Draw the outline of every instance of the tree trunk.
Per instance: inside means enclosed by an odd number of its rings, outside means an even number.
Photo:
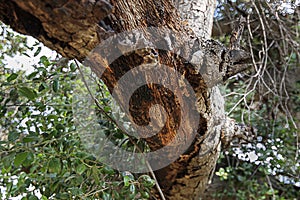
[[[79,1],[61,0],[27,0],[22,1],[16,0],[8,1],[0,0],[0,20],[9,25],[16,31],[33,36],[50,48],[69,58],[74,58],[83,61],[97,45],[111,36],[115,37],[118,33],[139,29],[145,39],[142,46],[151,41],[153,46],[159,46],[163,40],[170,51],[149,48],[141,51],[136,49],[131,52],[127,52],[112,62],[108,62],[109,58],[97,55],[90,60],[91,68],[106,84],[111,92],[113,92],[120,78],[134,68],[151,60],[152,66],[161,63],[171,69],[176,69],[182,79],[187,80],[192,87],[194,91],[186,90],[181,85],[180,78],[169,77],[167,72],[160,72],[160,76],[170,80],[167,84],[177,86],[171,91],[164,87],[150,83],[140,89],[139,93],[132,97],[129,108],[133,123],[140,125],[147,125],[150,121],[149,109],[154,105],[158,104],[164,107],[167,118],[164,123],[163,117],[157,117],[164,114],[159,110],[155,110],[156,116],[153,120],[153,124],[165,124],[158,134],[145,139],[153,152],[167,145],[175,139],[175,148],[171,148],[166,151],[166,160],[176,160],[170,164],[154,172],[167,199],[198,199],[204,191],[218,159],[221,146],[221,132],[225,117],[224,112],[224,101],[216,84],[223,81],[227,75],[231,66],[240,64],[229,50],[217,42],[209,40],[202,40],[210,37],[215,0],[199,1],[181,1],[175,2],[181,12],[181,19],[172,2],[164,0],[112,0],[108,2],[101,0],[92,1],[86,0]],[[116,49],[123,53],[129,45],[137,46],[136,35],[127,35],[132,43],[126,43],[125,38],[119,38]],[[116,98],[122,107],[126,107],[126,94],[117,93]],[[190,98],[195,92],[196,104],[180,105],[180,102]],[[151,38],[148,27],[160,27],[154,31],[161,39]],[[181,149],[188,144],[180,156],[176,157],[176,148]],[[197,109],[199,116],[195,117],[189,114]],[[188,113],[185,119],[182,118],[183,113]],[[190,143],[181,142],[183,138]],[[158,76],[154,72],[149,76]],[[100,66],[105,68],[103,74]],[[99,49],[105,52],[110,49]],[[174,93],[180,96],[174,97]]]

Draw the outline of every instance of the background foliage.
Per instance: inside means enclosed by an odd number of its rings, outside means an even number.
[[[255,128],[257,135],[255,140],[249,144],[233,143],[233,148],[225,150],[219,161],[216,175],[220,178],[215,178],[216,183],[228,187],[221,187],[215,196],[219,199],[233,198],[242,199],[297,199],[300,195],[300,179],[299,138],[300,134],[298,129],[300,124],[299,110],[300,84],[300,37],[299,33],[300,29],[300,5],[294,1],[223,1],[219,0],[215,18],[214,37],[228,45],[231,30],[236,20],[242,15],[247,18],[247,22],[241,43],[241,47],[252,54],[252,63],[249,71],[231,78],[229,82],[223,87],[228,115],[241,123],[250,125]]]

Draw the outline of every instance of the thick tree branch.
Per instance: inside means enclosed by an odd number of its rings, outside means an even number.
[[[0,20],[9,25],[15,30],[21,33],[31,35],[43,43],[50,48],[57,51],[67,58],[76,58],[82,60],[99,42],[96,32],[109,32],[98,26],[98,23],[110,13],[112,12],[112,6],[104,0],[96,1],[57,1],[51,0],[41,1],[37,0],[27,1],[8,1],[0,0]]]
[[[257,134],[256,130],[254,127],[248,126],[238,123],[233,119],[226,117],[224,125],[223,124],[221,135],[222,147],[225,149],[231,146],[236,145],[239,143],[251,143],[254,139]]]

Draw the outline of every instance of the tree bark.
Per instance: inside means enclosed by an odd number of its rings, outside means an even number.
[[[198,37],[200,37],[204,39],[208,39],[212,36],[211,35],[213,24],[213,17],[215,9],[216,4],[216,0],[205,0],[201,1],[193,0],[189,1],[179,0],[174,0],[174,3],[179,12],[181,17],[188,25]]]
[[[147,35],[147,27],[159,27],[163,30],[169,29],[176,34],[166,35],[164,40],[170,45],[171,50],[177,48],[171,43],[174,41],[181,46],[182,55],[190,55],[191,60],[201,60],[196,65],[192,65],[183,58],[175,55],[172,51],[168,52],[155,49],[143,51],[136,51],[124,55],[107,65],[105,59],[100,63],[106,67],[105,73],[99,73],[99,63],[89,66],[105,82],[112,93],[119,79],[127,72],[145,62],[145,58],[153,51],[157,54],[156,59],[168,67],[177,70],[192,86],[197,98],[197,110],[200,116],[198,121],[194,121],[192,116],[187,118],[183,128],[187,133],[193,132],[195,123],[199,126],[195,137],[189,134],[177,136],[182,138],[192,139],[192,143],[178,159],[169,165],[155,172],[159,183],[167,199],[198,199],[204,191],[213,172],[221,149],[221,132],[225,117],[224,110],[224,101],[216,84],[224,80],[230,71],[230,67],[242,64],[236,60],[230,51],[217,41],[203,40],[209,38],[211,32],[214,1],[193,1],[189,3],[179,2],[179,9],[186,10],[185,16],[181,15],[185,20],[180,17],[171,1],[159,0],[112,0],[108,2],[104,0],[93,1],[85,0],[80,1],[60,0],[27,0],[22,1],[16,0],[8,1],[0,0],[0,20],[9,25],[15,30],[21,33],[33,36],[50,48],[69,58],[76,58],[82,62],[98,44],[115,34],[139,28]],[[153,84],[148,84],[130,100],[130,113],[135,124],[147,125],[149,121],[149,110],[152,105],[159,104],[165,108],[167,118],[164,128],[156,135],[146,139],[152,151],[162,148],[170,142],[178,132],[181,113],[179,104],[173,93],[166,89]],[[182,90],[178,80],[172,79],[169,84],[179,85],[175,91],[182,95],[176,98],[189,98],[190,93]],[[121,106],[125,105],[124,94],[118,94],[117,99]],[[169,151],[167,155],[168,159],[172,158],[174,151]],[[158,123],[163,123],[161,118],[157,117],[154,121]],[[182,107],[188,112],[194,107]],[[189,14],[187,8],[191,8],[194,11]],[[168,74],[160,74],[165,78]],[[195,23],[190,28],[190,23]],[[153,195],[159,198],[158,194]]]

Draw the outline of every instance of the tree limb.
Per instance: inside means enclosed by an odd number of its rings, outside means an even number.
[[[245,142],[249,143],[253,142],[253,141],[257,134],[257,132],[255,128],[250,126],[246,126],[243,124],[238,123],[233,119],[226,117],[225,120],[225,122],[222,128],[221,137],[222,145],[223,149],[225,149],[233,145],[235,145],[238,143],[245,143]]]

